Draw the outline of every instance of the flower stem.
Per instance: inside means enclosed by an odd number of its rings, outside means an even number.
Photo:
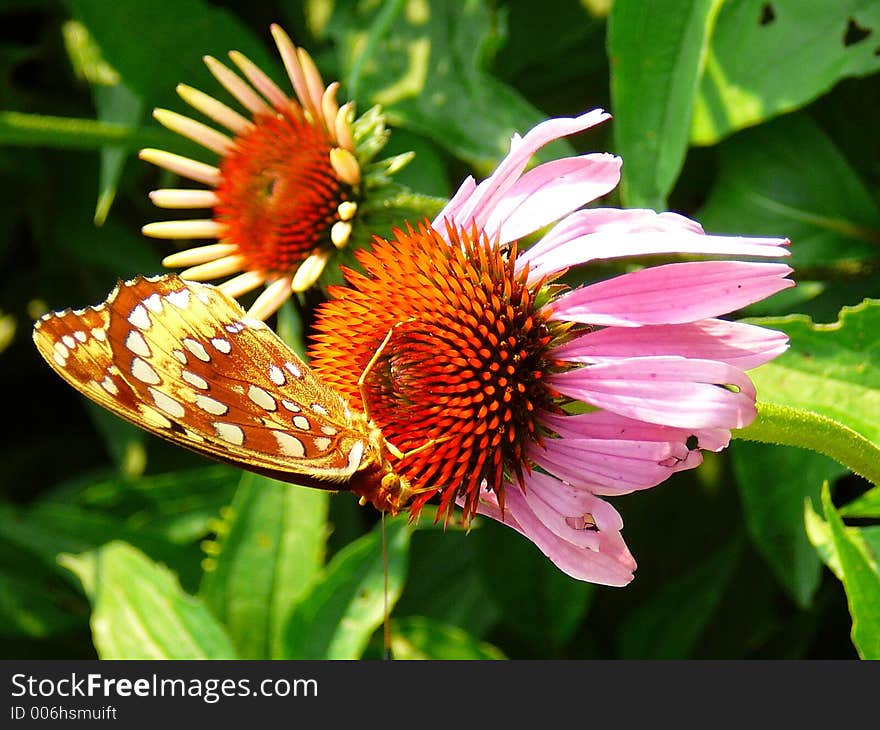
[[[811,450],[828,456],[874,484],[880,486],[880,448],[858,432],[830,418],[811,411],[771,403],[757,402],[758,416],[749,427],[732,432],[735,438],[773,444],[795,446]]]

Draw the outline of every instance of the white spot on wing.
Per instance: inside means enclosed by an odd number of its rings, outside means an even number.
[[[150,357],[152,354],[150,347],[138,329],[133,329],[129,332],[124,345],[132,352],[143,357]]]
[[[338,433],[337,429],[331,426],[327,425],[322,425],[321,428],[322,433],[327,434],[325,435],[332,436]]]
[[[155,370],[144,360],[139,357],[132,359],[131,368],[131,372],[133,376],[145,384],[152,385],[159,384],[161,380]]]
[[[286,399],[282,399],[282,404],[285,408],[291,412],[295,413],[299,413],[301,410],[300,406],[296,403]]]
[[[143,304],[139,304],[133,308],[127,320],[134,326],[145,330],[150,328],[152,324],[149,314]]]
[[[272,430],[272,433],[278,442],[279,448],[285,455],[297,458],[301,458],[305,456],[305,449],[301,440],[285,432]]]
[[[182,344],[197,358],[205,362],[209,362],[211,359],[204,346],[198,341],[188,337],[182,339]]]
[[[298,429],[306,431],[310,429],[310,425],[308,419],[301,415],[293,416],[292,422]]]
[[[302,377],[302,369],[292,362],[285,362],[285,368],[292,374],[294,378],[301,379]]]
[[[186,289],[182,289],[177,291],[171,292],[165,295],[165,299],[170,303],[180,309],[186,309],[189,305],[189,291]]]
[[[194,373],[184,369],[181,373],[181,376],[183,380],[197,388],[204,390],[208,390],[209,386],[206,380]]]
[[[277,408],[276,400],[265,390],[255,385],[251,385],[248,390],[248,396],[252,402],[264,409],[270,411],[275,411]]]
[[[64,345],[71,349],[75,348],[76,344],[74,338],[69,335],[63,335],[62,338]]]
[[[74,332],[74,338],[81,343],[86,342],[87,337],[85,332],[81,330]]]
[[[212,345],[220,352],[224,354],[229,354],[231,351],[231,345],[229,341],[223,338],[216,337],[211,339]]]
[[[201,394],[196,397],[195,402],[198,407],[210,414],[215,415],[225,415],[229,410],[227,405],[213,398]]]
[[[332,442],[330,438],[324,437],[318,437],[313,440],[316,447],[321,451],[326,451],[329,447]]]
[[[352,446],[348,456],[348,467],[353,472],[357,471],[360,465],[364,452],[364,445],[362,441],[356,441]]]
[[[183,405],[166,394],[152,387],[147,387],[150,393],[156,406],[166,413],[176,418],[183,418],[185,411]]]
[[[158,293],[154,293],[145,299],[144,303],[149,310],[155,313],[160,313],[162,310],[162,304],[161,299]]]
[[[268,374],[271,381],[275,384],[279,386],[283,386],[286,382],[286,378],[282,370],[274,364],[270,366]]]
[[[110,376],[108,374],[100,384],[103,389],[109,394],[113,396],[117,395],[119,391],[117,387]]]
[[[138,409],[144,421],[150,424],[163,428],[170,428],[172,424],[170,420],[153,408],[143,403],[138,403]]]
[[[92,337],[101,342],[106,341],[106,335],[105,330],[98,328],[92,328],[91,333]]]
[[[174,348],[171,353],[174,358],[183,365],[187,365],[187,358],[185,353],[182,350]]]
[[[311,406],[312,411],[320,415],[324,415],[325,416],[329,415],[328,411],[321,404],[317,403],[313,403]]]
[[[53,346],[56,354],[56,360],[60,357],[63,361],[69,356],[69,351],[67,347],[62,343],[56,341]]]
[[[244,432],[239,426],[232,424],[220,422],[214,422],[213,425],[218,436],[226,442],[241,446],[244,442]]]

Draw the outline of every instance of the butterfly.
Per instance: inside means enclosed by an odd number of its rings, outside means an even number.
[[[352,409],[343,396],[327,385],[262,321],[249,319],[239,304],[214,286],[187,281],[171,274],[120,281],[104,302],[91,307],[46,314],[34,325],[33,337],[38,350],[49,365],[76,390],[118,416],[162,438],[206,456],[280,480],[329,490],[348,490],[393,516],[406,506],[415,493],[406,480],[395,472],[389,457],[404,458],[363,410]]]

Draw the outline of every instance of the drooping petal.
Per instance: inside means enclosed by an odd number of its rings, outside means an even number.
[[[558,567],[569,575],[577,579],[610,586],[624,586],[632,580],[636,564],[619,531],[622,522],[611,506],[585,491],[580,502],[589,509],[568,516],[574,518],[588,515],[596,522],[597,531],[579,530],[569,525],[564,514],[554,512],[547,504],[534,498],[537,509],[552,527],[543,521],[525,495],[516,488],[512,487],[506,491],[505,508],[503,515],[491,493],[484,493],[478,512],[512,527],[528,538]],[[542,475],[533,475],[526,489],[526,495],[536,492],[549,493],[546,482],[541,482]],[[586,536],[597,545],[595,550],[583,545]]]
[[[788,256],[788,239],[707,235],[695,221],[673,213],[657,213],[652,210],[626,210],[597,208],[577,211],[568,216],[521,256],[517,262],[518,271],[528,263],[530,269],[529,280],[533,282],[552,273],[592,261],[664,253],[774,257]]]
[[[636,327],[608,327],[582,335],[555,349],[552,355],[561,360],[591,364],[622,358],[671,355],[694,359],[717,360],[744,370],[752,369],[776,357],[788,348],[788,338],[785,333],[745,323],[710,319],[690,323]]]
[[[719,451],[728,446],[730,438],[729,430],[717,428],[695,429],[649,423],[606,411],[598,410],[586,413],[571,415],[565,415],[546,413],[542,415],[541,423],[562,438],[624,439],[646,441],[675,442],[685,443],[692,437],[696,439],[698,448],[713,451]]]
[[[544,163],[525,173],[505,194],[494,207],[484,226],[485,233],[491,238],[499,235],[499,242],[503,244],[526,236],[544,227],[614,189],[619,181],[621,162],[620,158],[606,153],[597,153]]]
[[[549,376],[549,383],[563,394],[628,417],[653,423],[688,428],[742,428],[755,418],[755,389],[749,378],[739,369],[716,361],[666,357],[644,357],[587,366]]]
[[[547,438],[541,446],[530,444],[526,454],[541,467],[574,486],[588,488],[596,494],[618,495],[655,486],[669,477],[680,463],[689,459],[690,452],[684,443],[654,441],[599,439]]]
[[[478,185],[457,210],[452,220],[459,228],[470,228],[474,223],[481,230],[491,214],[496,204],[517,181],[533,155],[551,141],[583,131],[608,119],[610,115],[599,108],[575,118],[556,118],[545,121],[532,128],[524,137],[514,136],[511,142],[510,151],[491,176]],[[442,235],[446,235],[444,221],[452,217],[445,207],[435,219],[432,225]],[[452,200],[459,198],[458,193]]]
[[[634,326],[685,323],[713,317],[734,311],[794,285],[794,281],[784,278],[792,271],[787,265],[730,261],[702,261],[662,265],[643,269],[579,288],[556,299],[548,307],[552,319],[602,325]]]

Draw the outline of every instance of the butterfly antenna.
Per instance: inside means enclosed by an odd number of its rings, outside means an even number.
[[[390,328],[382,341],[379,345],[371,358],[366,365],[357,382],[357,386],[361,397],[362,405],[362,410],[370,419],[366,394],[366,378],[375,365],[391,338],[394,331],[403,322],[398,322]]]
[[[388,572],[389,574],[386,529],[386,514],[383,510],[381,517],[382,551],[384,578],[384,622],[383,631],[384,651],[383,658],[387,660],[394,659],[391,652],[390,631],[389,597],[388,584]]]

